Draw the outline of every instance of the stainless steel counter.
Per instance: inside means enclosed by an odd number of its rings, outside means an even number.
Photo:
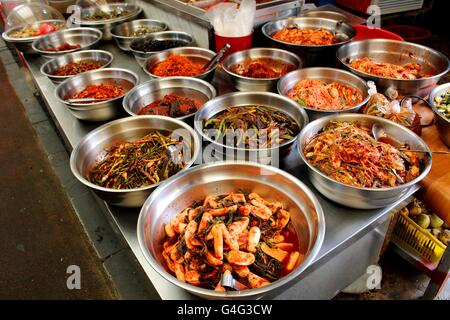
[[[307,184],[315,191],[325,212],[326,226],[325,240],[317,258],[304,274],[302,279],[290,289],[273,299],[330,299],[366,272],[367,267],[377,261],[380,249],[383,243],[390,218],[390,212],[400,209],[410,200],[410,196],[418,190],[418,185],[411,188],[401,201],[387,208],[376,210],[355,210],[337,205],[327,200],[317,193],[307,180],[305,173],[295,154],[291,154],[283,164],[284,169],[290,172]],[[25,60],[50,113],[69,151],[89,132],[101,124],[84,123],[74,118],[64,105],[58,102],[54,94],[55,87],[39,70],[44,60],[36,56],[28,56]],[[139,248],[136,233],[136,227],[139,210],[126,210],[105,205],[105,210],[112,223],[117,226],[162,299],[189,299],[194,298],[183,290],[179,289],[164,279],[155,272],[146,261]],[[139,74],[142,83],[149,79],[130,55],[124,54],[111,42],[100,47],[111,52],[115,57],[112,67],[120,67],[129,69]],[[221,94],[229,90],[228,78],[220,71],[213,82]]]

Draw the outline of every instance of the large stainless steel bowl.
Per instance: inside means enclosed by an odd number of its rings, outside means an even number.
[[[143,206],[138,219],[137,234],[140,247],[145,257],[149,263],[160,275],[173,284],[188,291],[193,294],[208,299],[234,299],[267,298],[276,296],[300,280],[303,273],[314,260],[318,253],[323,242],[325,231],[325,221],[322,209],[314,194],[300,181],[286,172],[276,168],[253,163],[237,162],[222,162],[213,164],[198,166],[180,174],[175,178],[160,186],[148,199]],[[294,271],[269,285],[260,288],[236,292],[221,292],[200,288],[180,281],[169,273],[161,263],[162,259],[163,225],[168,222],[179,212],[192,204],[194,200],[202,200],[208,195],[222,195],[242,189],[257,193],[271,201],[279,201],[286,205],[291,214],[292,222],[297,232],[300,236],[300,249],[305,258]]]
[[[190,167],[198,156],[200,149],[200,142],[193,129],[182,121],[166,117],[156,116],[143,116],[141,117],[130,117],[113,121],[102,126],[93,131],[83,138],[73,151],[70,158],[70,163],[71,169],[74,175],[78,180],[91,189],[102,199],[111,204],[122,207],[141,207],[148,197],[159,184],[156,184],[142,188],[126,190],[117,190],[101,187],[90,182],[87,178],[89,172],[97,162],[101,160],[105,155],[105,151],[118,143],[137,139],[144,136],[152,131],[156,130],[168,133],[173,133],[178,138],[183,138],[184,152],[186,167],[181,172]]]
[[[124,95],[113,99],[102,102],[98,102],[86,104],[73,104],[66,101],[89,85],[110,84],[121,86],[127,92],[129,91],[139,83],[139,77],[134,73],[126,69],[114,68],[105,68],[86,72],[70,78],[58,85],[55,91],[56,96],[59,101],[67,106],[73,115],[77,118],[81,120],[99,122],[113,119],[123,114],[123,109],[121,105]]]
[[[146,60],[144,66],[144,71],[153,79],[165,78],[154,75],[150,70],[159,63],[165,60],[173,55],[181,55],[187,57],[196,63],[206,65],[216,54],[215,52],[207,49],[196,47],[181,47],[177,48],[170,49],[156,53]],[[216,68],[212,68],[212,69],[194,77],[210,82],[214,77]]]
[[[388,89],[395,89],[400,96],[415,95],[425,97],[430,93],[442,76],[446,74],[450,69],[449,59],[441,53],[433,49],[417,44],[403,41],[382,39],[370,39],[366,40],[356,41],[345,45],[340,48],[337,53],[337,57],[343,66],[347,68],[353,73],[367,80],[372,80],[377,84],[379,92],[384,92]],[[405,80],[388,78],[377,76],[362,72],[350,67],[349,64],[353,60],[362,58],[367,56],[376,62],[385,62],[399,65],[403,65],[407,63],[414,62],[422,66],[421,72],[432,75],[431,77],[412,80]]]
[[[78,51],[91,49],[97,47],[102,37],[102,33],[100,30],[92,28],[81,28],[74,28],[61,30],[44,36],[39,39],[32,44],[33,49],[43,57],[48,59],[52,59],[58,56]],[[48,48],[57,48],[66,43],[73,45],[80,45],[80,48],[62,51],[49,51]]]
[[[168,30],[169,26],[165,23],[157,20],[147,19],[141,19],[135,20],[129,22],[123,23],[113,28],[111,31],[112,36],[115,40],[119,48],[124,51],[130,51],[130,46],[131,42],[135,39],[141,38],[143,36],[131,36],[132,33],[137,31],[143,27],[149,27],[157,29],[154,33]]]
[[[244,64],[244,65],[253,59],[263,58],[267,58],[286,63],[292,65],[294,70],[301,67],[301,60],[293,53],[284,50],[271,48],[255,48],[247,50],[234,53],[225,58],[222,64],[224,71],[229,74],[235,88],[241,91],[261,91],[266,92],[271,91],[275,91],[277,86],[278,81],[281,77],[262,79],[242,76],[231,71],[232,67],[237,64]]]
[[[302,62],[304,67],[321,66],[336,66],[336,50],[344,44],[350,42],[356,33],[352,26],[344,22],[331,19],[316,17],[291,17],[286,19],[272,21],[265,24],[262,29],[262,32],[269,41],[272,46],[290,51],[298,55]],[[317,46],[307,45],[298,45],[277,40],[271,37],[277,32],[285,28],[291,28],[291,27],[303,29],[325,29],[331,31],[336,37],[338,42],[334,44]]]
[[[101,64],[101,68],[106,68],[112,63],[113,59],[113,55],[107,51],[101,50],[84,50],[86,51],[81,51],[70,53],[60,56],[48,61],[42,65],[40,70],[42,74],[48,77],[53,83],[58,84],[74,76],[58,76],[54,74],[57,70],[71,63],[75,62],[88,61],[97,62]]]
[[[141,67],[145,68],[145,64],[146,60],[156,53],[160,52],[162,51],[143,51],[136,49],[145,44],[150,43],[153,41],[166,41],[164,40],[180,41],[184,43],[183,46],[186,47],[191,47],[195,45],[195,41],[193,37],[189,34],[185,32],[179,31],[164,31],[162,32],[154,33],[142,38],[138,38],[133,40],[130,45],[130,50],[134,56],[136,60]]]
[[[445,93],[450,90],[450,83],[446,83],[439,86],[434,89],[431,93],[429,98],[429,102],[435,114],[436,122],[437,127],[440,135],[441,140],[450,148],[450,120],[443,115],[442,113],[437,110],[435,103],[435,98]]]
[[[253,92],[238,92],[220,96],[206,103],[197,113],[194,120],[194,127],[196,131],[202,138],[205,143],[210,145],[204,155],[208,159],[213,152],[213,157],[218,160],[239,160],[252,161],[264,164],[271,164],[275,166],[288,154],[295,144],[296,139],[265,149],[250,149],[235,147],[234,145],[228,146],[213,139],[203,131],[203,122],[213,117],[230,107],[242,107],[254,105],[265,106],[284,113],[288,115],[297,123],[300,130],[310,121],[304,109],[298,106],[297,103],[285,97],[273,93]]]
[[[23,26],[18,26],[3,32],[2,36],[5,41],[14,45],[18,51],[20,51],[25,54],[38,54],[32,47],[33,42],[45,36],[46,35],[31,37],[23,38],[19,38],[11,37],[11,34],[23,28]],[[39,21],[31,25],[31,27],[35,27],[37,28],[40,24],[48,22],[49,23],[55,23],[64,25],[66,21],[62,20],[42,20],[44,21]]]
[[[132,20],[139,16],[142,12],[142,8],[136,5],[124,3],[111,3],[103,5],[88,7],[81,10],[81,20],[75,20],[75,24],[79,24],[82,26],[95,28],[100,29],[103,33],[102,40],[106,40],[108,41],[113,39],[111,31],[114,27],[124,22]],[[93,14],[99,10],[106,12],[111,12],[115,10],[129,10],[128,14],[117,18],[100,20],[88,20],[85,18]]]
[[[407,128],[392,121],[373,116],[357,114],[342,114],[340,115],[330,116],[319,119],[312,122],[303,129],[298,139],[298,151],[302,159],[306,163],[309,178],[316,189],[326,197],[335,202],[348,207],[360,209],[365,209],[382,208],[394,203],[403,197],[410,189],[414,185],[420,182],[430,172],[432,161],[431,152],[427,144],[418,136]],[[388,135],[409,145],[411,149],[426,151],[423,155],[425,164],[420,175],[415,179],[409,182],[399,186],[391,188],[366,188],[348,185],[337,181],[329,177],[313,166],[307,161],[303,151],[307,143],[325,127],[331,121],[354,121],[362,124],[371,127],[375,124],[381,124]]]
[[[306,79],[322,80],[328,83],[337,82],[350,86],[360,91],[363,96],[363,101],[359,104],[353,107],[343,110],[322,110],[304,107],[311,121],[325,116],[338,114],[339,113],[357,113],[368,101],[370,97],[369,94],[369,88],[366,82],[357,76],[349,72],[338,69],[330,68],[305,68],[307,69],[297,70],[292,72],[284,76],[278,83],[278,93],[286,97],[299,81]]]
[[[216,92],[215,87],[203,80],[189,77],[168,77],[170,78],[159,79],[146,82],[136,87],[126,95],[123,101],[123,106],[126,112],[131,115],[136,116],[144,107],[153,102],[163,99],[166,94],[174,94],[179,96],[186,97],[199,101],[203,105],[210,100],[216,97]],[[179,119],[191,123],[193,120],[195,113],[178,118]]]

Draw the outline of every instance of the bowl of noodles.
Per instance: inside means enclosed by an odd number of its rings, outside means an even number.
[[[322,245],[325,232],[325,221],[322,208],[316,197],[305,184],[289,174],[277,168],[249,162],[232,162],[228,161],[201,165],[183,172],[158,188],[147,200],[141,210],[138,221],[137,232],[139,244],[145,258],[156,272],[169,282],[197,296],[208,299],[240,299],[273,298],[302,279],[304,272],[317,256]],[[221,286],[223,276],[234,277],[234,290]]]
[[[311,121],[325,116],[343,113],[357,113],[368,101],[370,97],[368,92],[369,88],[366,82],[357,76],[349,72],[338,69],[330,68],[308,68],[294,71],[284,76],[278,83],[278,93],[289,98],[305,109]]]
[[[343,45],[351,41],[356,34],[354,28],[350,25],[344,22],[331,19],[315,17],[292,17],[285,19],[272,21],[265,24],[262,28],[262,33],[273,47],[290,51],[298,55],[302,61],[304,67],[321,66],[332,66],[336,65],[336,50]]]
[[[298,139],[298,151],[307,168],[309,179],[317,190],[330,200],[345,206],[358,209],[370,209],[386,207],[401,199],[413,186],[421,181],[430,172],[432,160],[431,152],[427,144],[418,136],[407,128],[388,120],[374,116],[355,114],[342,114],[322,118],[312,122],[303,129]],[[372,129],[375,124],[383,127],[386,134],[386,138],[376,140],[373,136]],[[397,148],[390,144],[391,138],[401,142],[402,146]]]

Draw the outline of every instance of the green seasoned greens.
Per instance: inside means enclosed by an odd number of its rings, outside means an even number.
[[[439,96],[435,97],[435,101],[434,102],[436,107],[438,111],[444,115],[449,121],[450,119],[450,89],[443,94]]]

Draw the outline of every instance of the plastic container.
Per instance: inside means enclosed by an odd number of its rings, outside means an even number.
[[[224,56],[225,57],[231,54],[239,51],[246,50],[252,48],[253,38],[253,33],[250,34],[246,36],[238,37],[225,37],[221,36],[216,33],[215,32],[216,52],[217,52],[221,50],[227,43],[232,47],[228,50]]]
[[[384,29],[376,28],[371,28],[367,26],[360,25],[357,25],[353,26],[356,32],[356,36],[352,40],[355,41],[370,39],[375,39],[379,38],[386,39],[403,41],[404,39],[402,37],[395,33],[388,31]]]
[[[406,41],[420,43],[424,43],[430,39],[432,35],[432,34],[429,30],[419,27],[407,25],[391,25],[393,26],[389,26],[385,27],[385,29],[396,34],[397,34],[402,37]]]
[[[393,231],[392,240],[399,247],[413,255],[433,264],[437,265],[439,262],[446,249],[446,246],[429,232],[418,225],[404,213],[400,213],[396,224]]]
[[[8,16],[11,11],[16,7],[22,4],[38,3],[42,3],[43,4],[48,5],[48,2],[45,0],[0,0],[2,6],[2,10],[5,17]]]

